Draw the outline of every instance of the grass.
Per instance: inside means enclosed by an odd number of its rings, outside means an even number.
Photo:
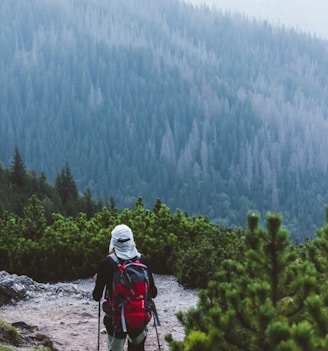
[[[2,319],[0,317],[0,336],[2,340],[3,341],[7,342],[16,346],[18,346],[21,344],[22,340],[21,336],[17,329]],[[6,346],[1,345],[0,350],[1,351],[6,350]],[[10,347],[9,350],[11,350]]]

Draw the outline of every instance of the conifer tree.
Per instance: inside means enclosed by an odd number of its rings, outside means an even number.
[[[325,226],[317,231],[317,237],[312,241],[308,241],[306,246],[307,250],[307,255],[310,260],[315,263],[316,269],[321,273],[321,277],[324,281],[328,274],[328,205],[326,208],[326,222]]]
[[[11,172],[10,177],[14,190],[18,190],[22,188],[26,184],[27,180],[26,171],[24,163],[20,153],[17,146],[16,148],[15,146],[15,151],[13,159],[11,166]]]
[[[76,184],[73,177],[68,163],[66,163],[65,167],[59,175],[57,175],[55,182],[55,186],[59,195],[61,199],[67,215],[69,216],[73,216],[77,214],[77,208],[78,192]]]
[[[294,351],[309,350],[327,350],[328,328],[326,313],[327,307],[327,297],[320,289],[317,271],[311,262],[300,259],[297,252],[288,240],[289,234],[281,225],[282,219],[280,215],[268,214],[267,218],[266,231],[259,226],[259,214],[248,214],[248,228],[246,234],[246,252],[244,264],[233,260],[224,261],[214,280],[210,282],[207,289],[200,292],[200,301],[197,308],[191,310],[187,313],[179,313],[178,317],[185,327],[186,335],[184,342],[176,342],[168,335],[172,351],[184,350],[193,351],[219,350],[228,351],[247,350],[251,351],[264,350]]]
[[[82,204],[82,211],[86,213],[87,220],[88,219],[90,219],[95,212],[95,202],[94,202],[90,188],[87,188],[85,191],[81,200]]]
[[[26,204],[28,197],[28,180],[26,171],[24,163],[20,153],[17,147],[15,147],[15,151],[14,155],[10,169],[9,176],[9,180],[10,182],[9,187],[11,190],[7,195],[8,209],[21,216],[23,213],[23,208]]]
[[[41,204],[40,200],[39,200],[33,195],[29,201],[29,205],[24,209],[24,214],[25,218],[24,221],[23,232],[24,238],[29,239],[36,241],[40,240],[46,227],[46,223],[45,212],[44,208]]]
[[[113,197],[114,196],[110,196],[109,204],[109,208],[112,213],[117,213],[118,211],[118,209],[116,207],[115,201]]]

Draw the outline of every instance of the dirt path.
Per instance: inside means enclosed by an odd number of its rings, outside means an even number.
[[[56,293],[40,292],[28,300],[22,301],[14,306],[4,306],[0,308],[0,314],[2,318],[11,323],[16,322],[24,322],[29,325],[36,326],[41,333],[51,336],[55,346],[60,351],[96,351],[98,342],[98,303],[91,299],[91,292],[93,288],[93,280],[89,279],[75,282],[77,294],[67,294],[59,288]],[[159,292],[158,296],[155,300],[161,324],[158,328],[158,332],[162,351],[168,351],[169,349],[164,339],[165,334],[171,333],[175,340],[182,340],[184,336],[183,330],[175,315],[179,311],[185,311],[197,304],[197,294],[195,290],[185,290],[178,284],[173,276],[163,275],[154,275]],[[158,350],[158,344],[155,329],[152,322],[150,322],[148,335],[146,343],[146,350],[153,351]],[[107,351],[106,341],[107,337],[102,323],[103,313],[101,313],[100,351]],[[34,350],[32,346],[28,348],[16,348],[17,351],[27,351]]]

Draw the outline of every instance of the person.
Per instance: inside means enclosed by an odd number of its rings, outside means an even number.
[[[112,230],[109,248],[109,254],[114,252],[120,262],[128,260],[135,261],[139,255],[140,257],[140,261],[147,266],[149,273],[150,288],[149,293],[151,298],[155,298],[157,294],[157,288],[154,281],[153,275],[146,257],[138,252],[136,246],[131,228],[124,224],[119,224]],[[146,328],[140,333],[138,330],[138,335],[130,335],[119,327],[113,325],[112,317],[108,314],[105,314],[103,321],[107,331],[108,339],[108,349],[111,351],[123,351],[126,340],[128,338],[128,351],[144,351],[144,346],[147,334]],[[95,276],[95,286],[93,292],[93,299],[96,301],[100,301],[104,294],[104,290],[112,291],[112,286],[114,273],[118,268],[112,257],[109,255],[99,263],[97,272]]]

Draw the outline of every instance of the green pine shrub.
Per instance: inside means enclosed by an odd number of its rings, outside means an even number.
[[[245,237],[246,250],[243,262],[232,259],[223,261],[218,272],[205,289],[199,292],[200,301],[197,307],[185,313],[178,313],[178,317],[184,327],[186,334],[184,341],[178,342],[167,336],[172,351],[220,350],[227,351],[250,350],[287,350],[291,351],[316,350],[327,350],[328,321],[327,312],[328,307],[326,275],[317,270],[314,263],[300,255],[300,252],[307,252],[307,247],[297,248],[289,242],[289,234],[282,226],[282,215],[267,214],[266,231],[259,226],[259,215],[251,212],[248,216],[248,227]],[[320,263],[325,264],[326,255],[322,251]],[[317,250],[321,245],[313,243]],[[325,235],[319,235],[318,241],[322,239]]]
[[[85,213],[80,213],[75,217],[66,217],[58,213],[52,213],[52,224],[46,224],[45,213],[42,203],[33,195],[24,211],[24,217],[6,213],[0,218],[0,229],[1,259],[4,269],[10,273],[23,274],[29,276],[37,281],[50,282],[62,280],[69,280],[92,276],[96,270],[99,261],[107,254],[112,230],[117,224],[124,223],[132,228],[139,251],[147,256],[154,272],[161,274],[175,274],[182,285],[193,287],[205,287],[217,270],[221,262],[228,257],[242,259],[244,250],[244,238],[241,230],[234,232],[227,228],[222,228],[203,217],[191,218],[186,214],[179,210],[174,213],[158,199],[152,210],[145,209],[140,197],[134,209],[130,210],[126,209],[120,211],[116,209],[112,211],[105,207],[89,219]]]

